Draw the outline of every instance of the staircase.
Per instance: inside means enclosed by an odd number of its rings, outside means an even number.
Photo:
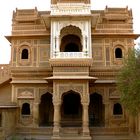
[[[135,135],[129,135],[127,128],[123,128],[117,131],[116,129],[114,132],[112,128],[96,128],[90,129],[91,135],[91,137],[84,137],[82,134],[82,127],[64,127],[60,129],[60,136],[55,138],[54,136],[53,138],[53,134],[52,132],[53,128],[49,127],[47,128],[44,127],[40,128],[33,128],[27,129],[29,128],[23,129],[18,129],[17,132],[17,136],[20,137],[24,138],[19,140],[137,140]]]

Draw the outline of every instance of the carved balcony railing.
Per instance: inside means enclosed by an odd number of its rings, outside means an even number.
[[[55,54],[54,52],[53,58],[61,58],[59,59],[63,58],[61,59],[69,58],[67,59],[72,58],[89,58],[89,56],[88,52],[56,52]]]

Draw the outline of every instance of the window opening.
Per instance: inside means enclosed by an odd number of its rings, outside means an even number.
[[[26,103],[25,102],[22,106],[22,115],[30,115],[30,104]]]
[[[117,104],[114,104],[113,110],[113,114],[116,115],[122,115],[122,107],[119,103],[115,103]]]
[[[122,58],[122,49],[118,48],[116,48],[115,51],[115,57],[118,58]]]
[[[21,59],[28,59],[28,49],[23,49],[22,52]]]

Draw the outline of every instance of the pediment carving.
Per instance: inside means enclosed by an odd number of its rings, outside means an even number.
[[[118,91],[116,90],[114,91],[109,93],[110,98],[120,98],[120,95]]]
[[[30,92],[26,90],[27,91],[22,92],[18,94],[18,98],[22,99],[22,98],[26,99],[25,98],[29,99],[30,98],[34,98],[33,93]]]

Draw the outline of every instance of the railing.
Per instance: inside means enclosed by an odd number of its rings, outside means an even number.
[[[127,29],[129,30],[123,30],[119,29],[121,30],[117,29],[98,29],[94,32],[99,33],[123,33],[121,34],[126,33],[133,33],[133,30],[129,29],[131,30]]]
[[[46,30],[44,25],[17,25],[12,27],[13,29],[13,31],[20,30],[20,31],[23,30]]]
[[[98,26],[97,24],[97,29],[132,29],[133,28],[131,24],[99,24]]]
[[[89,58],[89,56],[87,52],[57,52],[52,56],[55,58]]]

